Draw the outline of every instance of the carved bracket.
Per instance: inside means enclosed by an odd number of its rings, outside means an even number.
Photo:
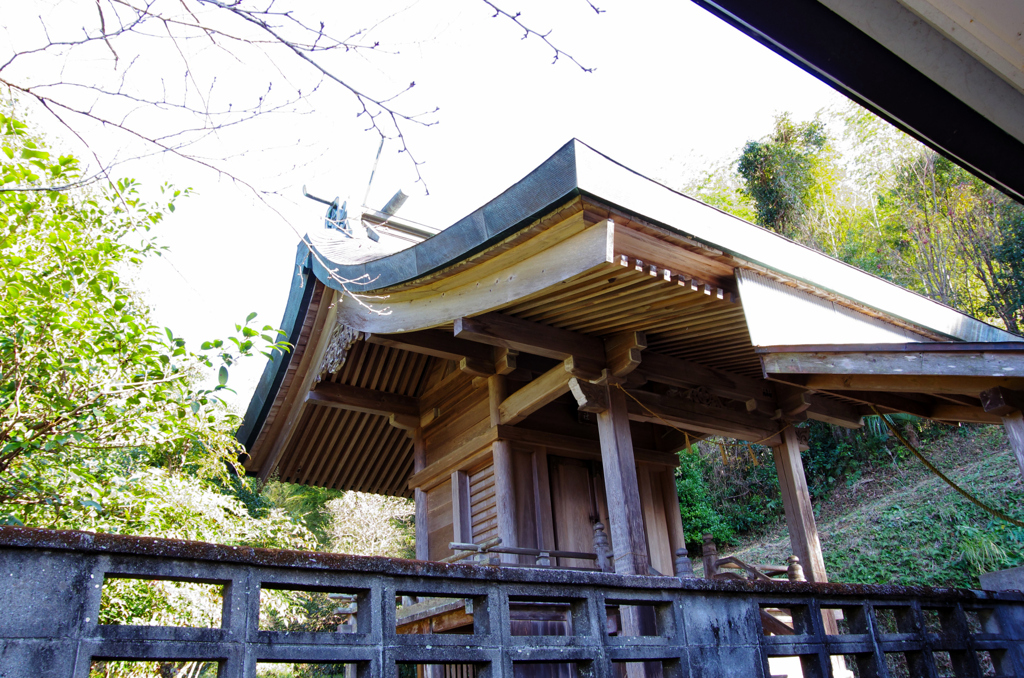
[[[324,355],[320,365],[317,379],[318,383],[323,375],[336,373],[346,362],[349,351],[356,341],[362,337],[360,332],[338,321],[332,329]]]

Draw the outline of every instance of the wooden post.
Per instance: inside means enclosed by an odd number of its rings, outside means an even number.
[[[417,486],[414,490],[415,510],[415,555],[418,560],[429,560],[429,536],[427,493]],[[414,472],[420,472],[426,467],[425,446],[422,430],[418,428],[414,433]]]
[[[773,447],[773,454],[778,475],[792,551],[798,557],[807,581],[824,583],[828,580],[800,453],[796,429],[789,425],[782,433],[782,445]],[[838,627],[834,611],[824,610],[822,616],[826,634],[838,635]]]
[[[1019,411],[1002,417],[1003,424],[1012,449],[1013,449],[1017,462],[1023,476],[1024,474],[1024,413]]]
[[[492,448],[498,535],[502,540],[502,546],[513,547],[518,546],[516,515],[516,501],[511,443],[507,440],[498,440],[493,443]],[[491,427],[495,427],[501,424],[500,406],[507,396],[507,383],[504,375],[494,375],[488,378],[488,389]],[[502,562],[514,563],[518,562],[517,556],[510,554],[501,554]]]
[[[822,583],[828,581],[808,489],[799,450],[796,430],[791,425],[782,432],[783,444],[772,448],[781,491],[792,550],[799,558],[808,581]]]
[[[717,566],[718,557],[717,548],[712,534],[703,534],[702,561],[705,579],[714,579],[714,576],[718,573]]]
[[[608,409],[598,414],[598,425],[615,568],[615,573],[649,575],[647,548],[639,489],[629,423],[626,396],[620,389],[606,387],[608,391]]]

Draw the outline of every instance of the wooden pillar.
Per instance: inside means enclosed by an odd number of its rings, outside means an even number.
[[[511,443],[506,440],[498,440],[493,443],[492,448],[498,535],[502,540],[502,546],[513,547],[518,546],[516,514],[516,501]],[[507,396],[507,385],[505,375],[494,375],[488,378],[488,389],[491,426],[497,426],[501,423],[500,406]],[[513,554],[501,554],[502,562],[515,563],[519,561]]]
[[[783,441],[781,445],[774,447],[773,451],[793,554],[799,557],[807,580],[813,582],[828,582],[822,553],[800,453],[796,430],[791,425],[782,432]]]
[[[427,493],[417,486],[414,490],[415,512],[415,554],[417,560],[429,560],[429,536]],[[417,428],[414,433],[414,472],[420,472],[426,467],[425,446],[422,429]]]
[[[1014,391],[999,386],[980,393],[980,400],[985,411],[1001,417],[1009,441],[1022,474],[1024,476],[1024,391]]]
[[[1024,475],[1024,413],[1018,411],[1002,417],[1003,424],[1012,449],[1014,453],[1022,475]]]
[[[649,575],[647,549],[634,455],[629,425],[626,395],[621,389],[604,387],[608,390],[608,409],[598,413],[598,424],[615,568],[616,573]]]

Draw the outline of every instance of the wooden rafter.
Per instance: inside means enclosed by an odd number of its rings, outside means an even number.
[[[419,418],[420,414],[418,398],[330,382],[322,382],[307,393],[307,400],[324,406],[385,416],[402,415]]]

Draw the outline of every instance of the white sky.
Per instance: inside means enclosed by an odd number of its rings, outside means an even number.
[[[606,12],[597,16],[583,0],[557,3],[523,0],[503,0],[499,4],[535,29],[552,29],[551,40],[596,72],[585,73],[564,58],[552,66],[550,49],[534,36],[521,41],[521,31],[476,0],[334,2],[302,3],[307,15],[345,35],[395,13],[369,35],[390,53],[346,56],[344,76],[377,95],[393,94],[415,79],[416,87],[397,102],[409,111],[439,109],[434,127],[406,126],[407,137],[430,191],[428,197],[394,142],[386,143],[368,203],[379,209],[399,187],[411,196],[400,215],[437,227],[446,227],[507,188],[574,136],[637,171],[675,187],[710,163],[735,156],[745,141],[766,135],[777,112],[790,111],[800,120],[842,100],[830,88],[688,1],[604,0],[596,3]],[[328,200],[339,194],[353,205],[361,203],[379,140],[356,115],[351,98],[323,88],[295,113],[277,114],[205,140],[202,152],[268,195],[263,203],[248,190],[204,168],[164,155],[122,165],[119,170],[154,187],[164,181],[197,189],[158,230],[157,236],[172,249],[166,260],[147,265],[140,280],[159,321],[193,343],[226,334],[252,310],[270,325],[280,323],[293,269],[297,233],[322,228],[323,206],[301,197],[301,186]],[[40,37],[24,27],[45,23],[52,34],[59,22],[70,30],[96,24],[92,0],[35,0],[0,16],[0,39],[20,46]],[[217,72],[220,99],[265,91],[275,66],[248,53],[227,61],[222,53],[198,50],[202,64]],[[149,50],[143,40],[136,82],[154,82],[175,56]],[[233,372],[231,382],[243,410],[263,367],[254,362]],[[132,155],[122,135],[96,134],[93,148],[105,159]],[[110,55],[100,50],[63,67],[95,72],[110,67]],[[300,87],[301,71],[286,71],[291,82]]]

